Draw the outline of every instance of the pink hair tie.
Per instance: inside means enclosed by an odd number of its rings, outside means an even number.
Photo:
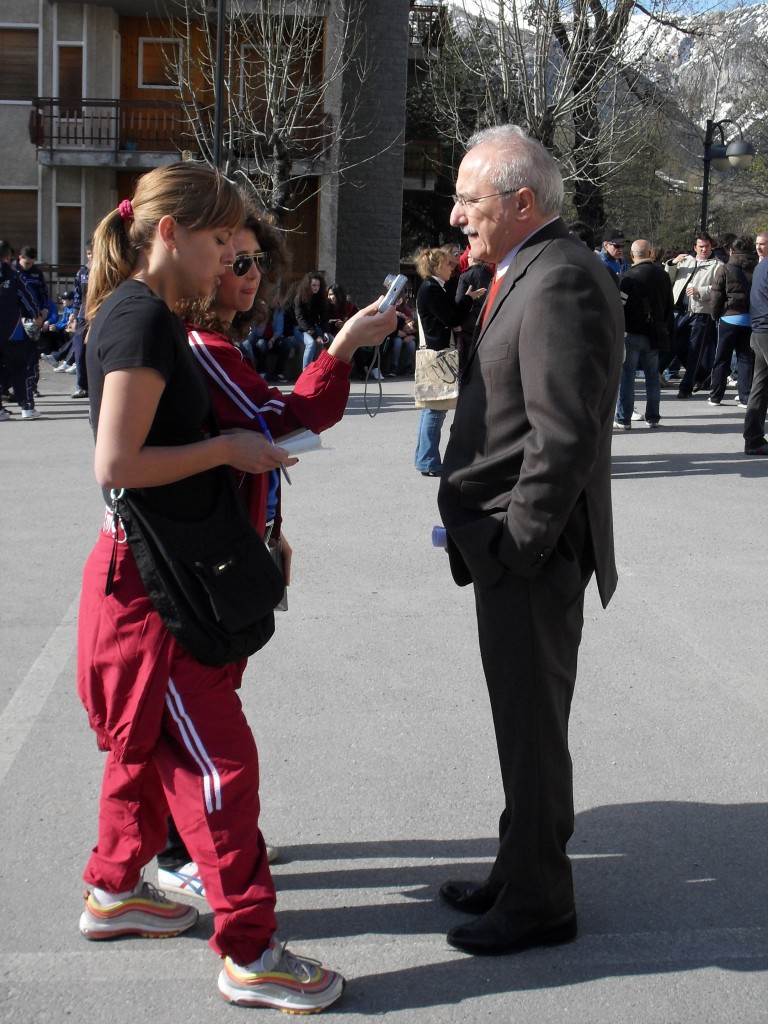
[[[121,218],[125,221],[133,220],[134,216],[131,201],[126,199],[121,201],[118,208]]]

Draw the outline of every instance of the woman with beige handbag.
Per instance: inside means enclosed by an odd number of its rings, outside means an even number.
[[[422,408],[415,457],[415,467],[423,476],[438,477],[441,472],[441,459],[439,447],[442,427],[447,409],[455,407],[458,394],[458,353],[453,344],[453,329],[459,325],[468,313],[474,300],[485,294],[485,289],[469,289],[457,304],[446,292],[445,285],[451,276],[452,268],[449,256],[443,248],[422,249],[416,256],[416,269],[423,281],[417,294],[416,304],[419,333],[419,348],[416,353],[415,386],[415,403]]]

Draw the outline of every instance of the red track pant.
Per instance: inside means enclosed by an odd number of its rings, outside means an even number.
[[[138,883],[142,868],[165,847],[168,809],[198,868],[215,918],[211,948],[242,965],[259,958],[275,930],[275,891],[258,822],[258,752],[236,691],[245,663],[216,668],[201,665],[174,642],[148,600],[128,545],[118,542],[114,590],[108,597],[103,593],[114,542],[107,529],[100,536],[85,566],[78,630],[78,689],[102,745],[109,746],[100,801],[98,840],[84,874],[85,882],[112,892],[127,891]]]

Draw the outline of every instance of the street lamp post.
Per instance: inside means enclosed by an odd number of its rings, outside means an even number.
[[[738,169],[749,167],[755,154],[753,145],[743,139],[741,128],[734,120],[725,119],[717,122],[707,119],[704,143],[704,169],[701,212],[701,230],[706,231],[708,211],[708,197],[711,166],[718,170],[727,170],[732,167]],[[729,124],[735,126],[739,134],[739,138],[726,145],[723,126]],[[715,130],[719,130],[720,140],[719,144],[713,143]]]

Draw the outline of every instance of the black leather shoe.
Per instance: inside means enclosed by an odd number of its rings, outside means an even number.
[[[474,955],[501,955],[514,953],[538,946],[551,946],[563,944],[575,939],[577,932],[577,921],[575,911],[558,918],[531,926],[523,924],[496,911],[491,911],[483,916],[449,931],[447,941],[453,947]]]
[[[477,915],[484,914],[494,906],[498,894],[496,890],[491,889],[487,882],[462,881],[448,881],[440,888],[439,893],[441,899],[452,908],[468,914]]]
[[[420,475],[427,477],[440,477],[442,472],[438,471],[422,471]]]

